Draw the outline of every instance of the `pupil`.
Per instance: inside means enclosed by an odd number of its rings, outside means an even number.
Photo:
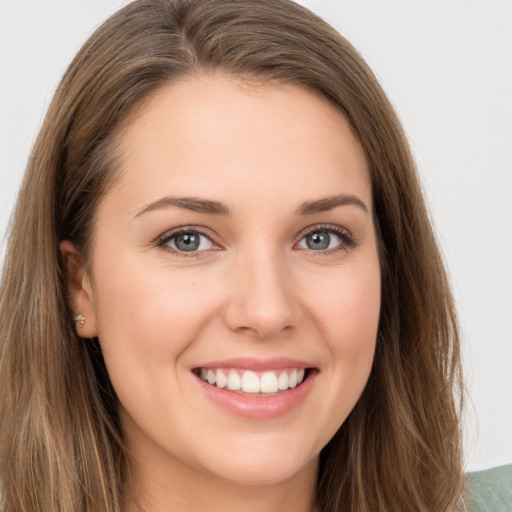
[[[199,246],[199,235],[191,233],[186,234],[182,234],[177,237],[175,242],[176,246],[179,250],[188,251],[192,251],[196,250]]]
[[[322,232],[318,232],[312,233],[306,237],[306,243],[310,249],[318,250],[327,249],[330,243],[330,235],[326,231]]]

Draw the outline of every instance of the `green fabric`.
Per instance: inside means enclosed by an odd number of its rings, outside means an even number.
[[[468,512],[512,512],[512,464],[503,466],[483,471],[466,474],[466,488],[465,499]]]

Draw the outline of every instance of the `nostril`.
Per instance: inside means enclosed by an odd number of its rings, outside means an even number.
[[[225,317],[225,321],[229,329],[238,332],[256,336],[261,339],[267,339],[275,337],[285,332],[291,331],[298,325],[300,316],[290,308],[263,309],[255,307],[251,307],[249,304],[245,305],[236,304],[229,307],[226,312]]]

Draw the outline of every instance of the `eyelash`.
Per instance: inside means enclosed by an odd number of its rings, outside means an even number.
[[[318,256],[335,253],[341,250],[347,251],[357,246],[357,242],[353,235],[347,230],[338,226],[332,225],[316,225],[305,229],[301,234],[298,242],[294,246],[303,240],[307,236],[316,232],[325,232],[336,235],[341,240],[340,245],[334,248],[316,251],[312,249],[308,249],[314,256]],[[163,249],[183,257],[189,257],[200,258],[206,254],[208,250],[186,252],[175,249],[167,245],[178,236],[188,234],[198,234],[207,238],[213,245],[218,245],[209,233],[196,226],[184,226],[166,233],[157,238],[156,245]]]
[[[321,256],[336,253],[339,251],[343,251],[347,252],[351,249],[357,246],[357,242],[354,236],[346,229],[339,226],[327,224],[321,224],[306,228],[306,230],[301,233],[298,243],[311,234],[319,232],[325,232],[336,235],[340,240],[339,246],[330,249],[318,250],[309,249],[313,256]]]

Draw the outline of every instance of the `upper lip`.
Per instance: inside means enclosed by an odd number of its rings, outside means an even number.
[[[206,368],[204,369],[225,368],[242,369],[262,372],[272,370],[282,370],[288,368],[302,368],[306,369],[315,367],[315,365],[310,362],[286,357],[282,357],[266,359],[260,359],[249,357],[240,357],[238,358],[233,358],[207,362],[193,367],[193,369]]]

